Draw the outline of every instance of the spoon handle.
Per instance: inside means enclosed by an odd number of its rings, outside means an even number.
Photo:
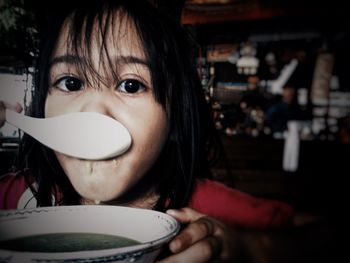
[[[33,135],[33,131],[38,128],[36,128],[38,123],[37,124],[37,119],[27,116],[21,114],[11,110],[6,109],[5,114],[5,118],[8,123],[20,129],[30,135]]]

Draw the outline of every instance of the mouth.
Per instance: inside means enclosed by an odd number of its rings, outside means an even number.
[[[111,168],[110,166],[114,167],[118,167],[119,162],[119,158],[118,157],[116,158],[106,160],[98,161],[81,160],[84,164],[85,162],[86,169],[88,174],[91,175],[96,171],[102,168],[104,169],[106,167]]]

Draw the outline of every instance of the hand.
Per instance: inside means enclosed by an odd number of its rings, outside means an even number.
[[[18,103],[13,103],[5,101],[1,101],[0,99],[0,128],[4,125],[5,119],[5,111],[6,109],[10,109],[15,111],[19,113],[23,110],[22,106]]]
[[[169,244],[169,250],[174,254],[166,258],[162,259],[159,263],[181,263],[185,262],[189,263],[212,262],[233,262],[235,251],[235,236],[234,232],[221,222],[218,220],[200,213],[190,208],[184,208],[177,210],[169,210],[166,212],[175,218],[180,222],[187,225]]]

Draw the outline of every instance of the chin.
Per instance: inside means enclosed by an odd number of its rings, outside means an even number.
[[[95,191],[83,191],[81,194],[82,197],[86,200],[87,200],[87,203],[91,203],[91,204],[95,203],[99,204],[101,202],[109,202],[114,200],[118,198],[121,194],[122,193],[115,192],[115,189],[113,189],[113,191],[108,192],[108,190],[106,191],[107,190],[103,188]]]

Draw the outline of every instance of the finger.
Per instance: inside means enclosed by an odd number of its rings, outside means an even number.
[[[211,221],[206,217],[201,217],[196,221],[192,223],[191,223],[183,230],[170,242],[169,247],[170,251],[174,252],[172,253],[177,253],[186,249],[192,245],[200,240],[205,238],[205,237],[213,235],[215,227],[212,221]]]
[[[204,216],[206,216],[205,215],[194,210],[190,208],[186,207],[187,208],[175,209],[170,209],[166,211],[169,215],[173,216],[173,217],[182,223],[186,223],[193,222]]]
[[[0,127],[2,127],[4,125],[6,116],[5,115],[5,110],[7,109],[11,109],[17,112],[21,112],[22,110],[22,106],[18,103],[12,103],[5,101],[1,101],[0,99]]]
[[[6,109],[10,109],[15,111],[19,113],[22,112],[23,108],[20,103],[16,102],[13,102],[3,101],[3,105],[4,105]]]
[[[197,263],[208,262],[213,259],[217,257],[220,253],[222,244],[221,244],[220,240],[214,237],[208,237],[203,239],[187,249],[177,254],[175,254],[160,261],[157,263],[181,263],[186,262]]]

